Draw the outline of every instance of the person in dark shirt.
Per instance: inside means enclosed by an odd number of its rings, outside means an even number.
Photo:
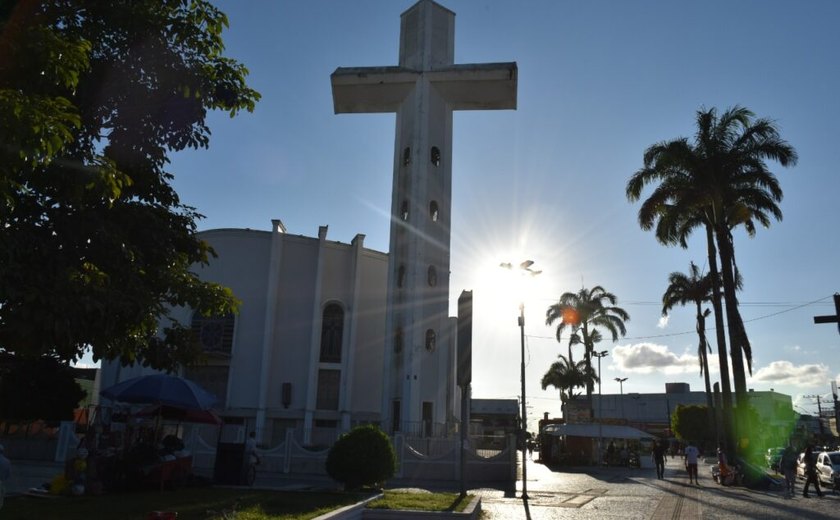
[[[823,494],[821,490],[815,464],[816,462],[812,446],[808,445],[804,454],[805,472],[806,480],[804,486],[803,497],[809,498],[808,490],[812,482],[819,497],[822,498]]]
[[[653,449],[652,454],[653,461],[655,465],[658,479],[664,479],[665,455],[667,450],[664,441],[654,441]]]
[[[788,445],[785,449],[780,460],[779,465],[785,477],[785,487],[786,489],[785,496],[791,498],[795,497],[796,468],[797,464],[797,454],[791,445]]]

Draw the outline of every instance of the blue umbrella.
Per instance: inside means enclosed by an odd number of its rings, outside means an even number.
[[[172,406],[190,410],[206,410],[215,405],[218,401],[217,397],[190,380],[176,376],[164,374],[156,374],[132,378],[100,391],[101,395],[114,401],[142,404],[158,404]]]

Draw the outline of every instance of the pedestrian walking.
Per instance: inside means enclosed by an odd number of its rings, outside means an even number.
[[[652,454],[653,461],[656,468],[657,476],[658,479],[664,479],[665,457],[666,453],[666,449],[665,442],[660,440],[661,441],[654,441],[654,444]]]
[[[792,499],[795,495],[796,469],[797,463],[796,459],[797,455],[790,443],[785,449],[782,454],[779,464],[785,479],[785,496]]]
[[[820,498],[824,497],[819,484],[819,479],[816,472],[815,459],[812,446],[808,445],[804,453],[805,473],[806,479],[803,492],[803,497],[810,498],[808,492],[811,483],[813,483],[817,494]]]
[[[5,486],[11,475],[11,463],[9,459],[5,457],[4,445],[0,444],[0,509],[2,509],[4,502]]]
[[[697,468],[699,453],[698,448],[694,446],[692,442],[689,442],[685,449],[684,454],[686,466],[689,477],[690,483],[699,484],[698,480],[698,472]]]
[[[250,432],[249,436],[245,443],[243,467],[243,480],[246,485],[252,485],[256,476],[256,466],[260,464],[261,460],[256,451],[257,447],[256,435],[255,432]]]

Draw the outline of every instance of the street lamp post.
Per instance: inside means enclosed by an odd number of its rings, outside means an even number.
[[[526,402],[524,348],[525,341],[524,328],[524,301],[519,304],[520,315],[518,319],[518,324],[520,328],[521,362],[520,370],[521,388],[521,428],[522,436],[521,440],[522,460],[522,498],[527,500],[527,468],[526,463],[527,441],[527,419]]]
[[[621,378],[617,377],[613,379],[618,382],[620,385],[620,390],[621,412],[621,416],[623,420],[625,417],[624,411],[623,392],[623,382],[624,382],[628,379],[627,377]]]
[[[602,412],[602,405],[601,372],[601,358],[605,357],[609,355],[607,350],[599,352],[593,352],[592,355],[598,358],[598,373],[599,395],[599,402],[598,421],[599,427],[598,429],[599,433],[597,453],[598,457],[598,464],[600,465],[602,461],[602,423],[603,419]]]
[[[526,394],[525,361],[525,335],[524,328],[525,324],[524,311],[524,301],[521,301],[519,305],[520,314],[518,318],[518,325],[520,329],[521,363],[520,368],[521,390],[521,434],[522,470],[522,498],[527,500],[527,427]],[[519,266],[520,269],[531,276],[536,276],[543,271],[532,270],[531,267],[535,262],[531,260],[525,260]],[[508,269],[513,269],[511,263],[501,263],[501,267]]]

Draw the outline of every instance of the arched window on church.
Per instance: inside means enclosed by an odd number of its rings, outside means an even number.
[[[409,205],[407,200],[403,200],[401,205],[400,214],[400,218],[404,221],[408,221],[409,215]]]
[[[429,265],[427,273],[427,279],[429,287],[435,287],[437,284],[437,274],[435,266]]]
[[[406,166],[410,164],[411,160],[411,154],[410,147],[405,147],[403,151],[403,155],[402,160],[404,166]]]
[[[232,348],[235,322],[234,314],[230,313],[225,316],[203,316],[199,312],[195,312],[191,322],[191,327],[193,335],[193,339],[198,345],[204,353],[215,355],[230,356]]]
[[[430,160],[432,164],[436,167],[440,165],[441,160],[441,156],[440,149],[436,146],[432,146],[430,154]]]
[[[320,362],[325,363],[341,363],[344,312],[340,305],[333,303],[326,306],[323,312],[320,357]]]
[[[404,285],[405,281],[406,271],[405,267],[402,263],[398,268],[397,279],[397,284],[398,288],[402,288]]]
[[[427,351],[432,352],[436,349],[436,334],[434,330],[430,328],[426,330],[425,337],[425,347]]]
[[[438,203],[435,201],[431,201],[429,206],[430,216],[430,217],[433,222],[437,222],[439,218],[439,210]]]

